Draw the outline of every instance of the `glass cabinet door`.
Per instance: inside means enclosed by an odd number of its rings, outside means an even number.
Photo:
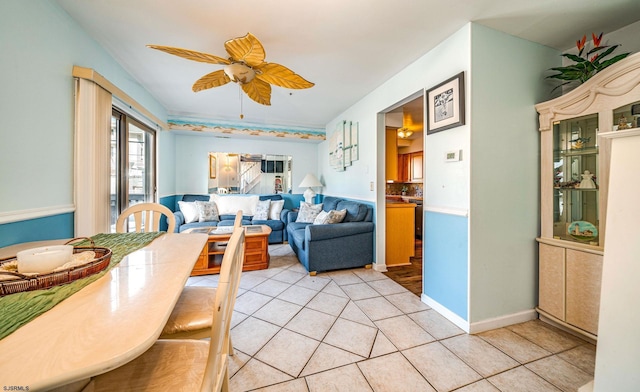
[[[587,116],[561,121],[554,124],[553,131],[554,166],[554,187],[553,196],[554,218],[554,238],[597,245],[598,241],[599,214],[598,209],[598,147],[597,143],[598,121],[598,114],[592,114]]]
[[[618,108],[614,110],[614,120],[613,129],[614,131],[635,128],[640,127],[640,101],[634,102]]]

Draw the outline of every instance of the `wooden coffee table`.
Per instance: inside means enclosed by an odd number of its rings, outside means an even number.
[[[191,276],[205,275],[210,274],[216,274],[220,272],[220,267],[226,246],[231,236],[233,228],[232,226],[224,226],[219,230],[215,227],[187,229],[185,233],[205,232],[209,234],[209,238],[200,255],[192,271]],[[243,271],[259,270],[268,268],[269,261],[270,257],[268,251],[268,237],[272,231],[270,227],[265,225],[253,225],[251,226],[244,226],[245,232],[245,257],[243,267]]]

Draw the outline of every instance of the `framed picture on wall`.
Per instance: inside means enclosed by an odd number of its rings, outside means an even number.
[[[209,154],[209,178],[211,179],[215,179],[217,174],[216,157],[214,154]]]
[[[465,121],[464,72],[461,72],[453,77],[427,90],[427,134],[431,134],[462,125],[464,125]]]

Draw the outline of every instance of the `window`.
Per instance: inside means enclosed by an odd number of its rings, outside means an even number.
[[[143,202],[153,202],[156,198],[156,176],[155,172],[156,162],[156,144],[155,131],[126,114],[113,107],[111,121],[110,188],[110,195],[111,209],[110,220],[111,232],[115,231],[115,224],[118,216],[123,210],[132,205]]]

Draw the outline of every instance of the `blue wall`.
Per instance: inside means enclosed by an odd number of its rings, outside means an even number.
[[[68,238],[72,238],[74,234],[74,213],[66,213],[52,216],[33,219],[10,223],[0,225],[0,247],[8,246],[18,243],[43,240]]]
[[[468,217],[445,214],[427,211],[425,215],[425,221],[430,223],[424,226],[423,259],[424,257],[423,280],[424,294],[455,313],[463,319],[468,321]]]

